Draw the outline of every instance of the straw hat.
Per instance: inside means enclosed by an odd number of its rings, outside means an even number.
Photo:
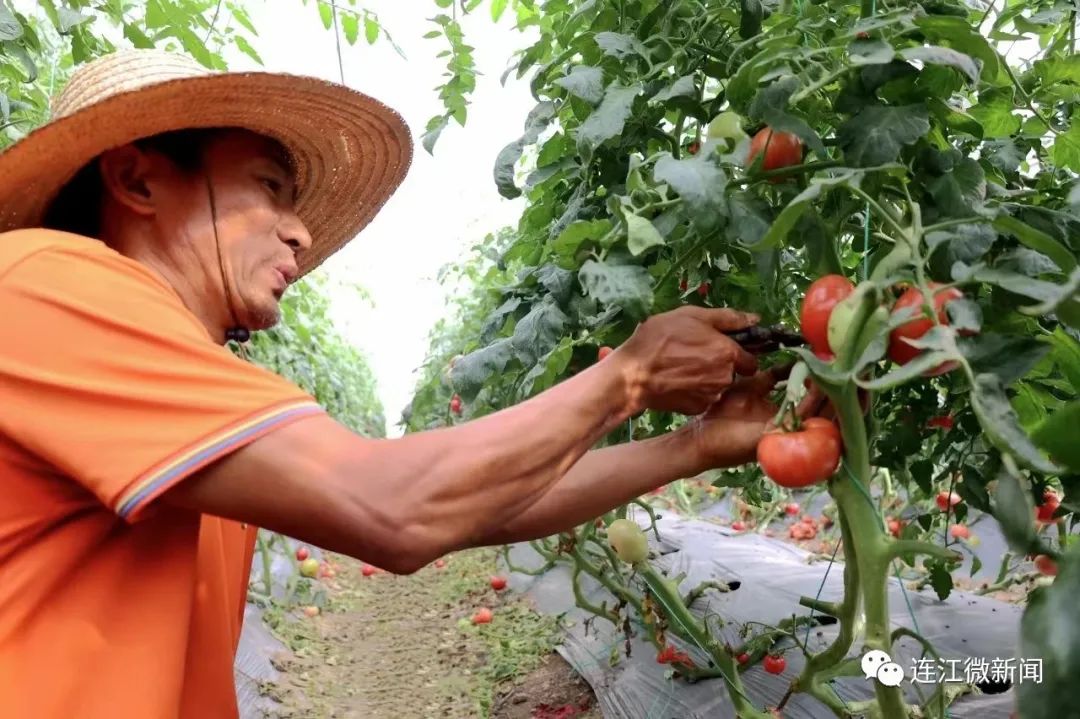
[[[367,225],[405,177],[412,158],[412,136],[400,115],[380,102],[343,86],[308,77],[260,72],[224,73],[209,70],[188,57],[156,50],[125,50],[105,56],[79,67],[53,105],[52,119],[0,154],[0,231],[38,226],[59,190],[86,164],[109,149],[164,132],[205,127],[234,127],[247,129],[279,141],[292,156],[297,174],[297,211],[314,239],[311,249],[300,256],[300,273],[307,273],[357,235]]]

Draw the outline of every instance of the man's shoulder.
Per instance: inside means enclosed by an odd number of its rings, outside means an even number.
[[[0,280],[21,266],[34,265],[45,269],[70,267],[74,261],[81,271],[76,274],[58,272],[49,279],[53,281],[86,281],[88,273],[102,273],[114,276],[120,274],[136,278],[164,289],[164,283],[145,267],[133,260],[124,256],[101,241],[90,237],[59,231],[41,228],[30,228],[0,232]]]

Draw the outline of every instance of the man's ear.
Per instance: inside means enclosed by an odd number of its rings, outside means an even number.
[[[157,198],[153,190],[160,186],[158,182],[162,168],[161,159],[150,154],[133,145],[129,144],[106,152],[99,158],[99,169],[106,194],[132,211],[141,215],[152,215],[155,211]]]

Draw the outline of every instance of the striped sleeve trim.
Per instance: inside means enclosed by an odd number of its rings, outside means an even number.
[[[176,482],[215,460],[250,442],[274,428],[294,419],[324,411],[320,405],[308,399],[274,407],[256,414],[211,436],[184,450],[177,456],[151,470],[136,480],[132,488],[118,499],[116,512],[123,518],[128,519],[152,499]]]

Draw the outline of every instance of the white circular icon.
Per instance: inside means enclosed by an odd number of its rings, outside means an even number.
[[[866,679],[872,679],[877,677],[879,669],[883,666],[892,662],[891,658],[886,652],[879,650],[871,650],[864,655],[861,661],[861,667]]]
[[[876,677],[881,684],[891,687],[897,687],[903,682],[904,674],[902,667],[898,664],[891,662],[887,662],[879,667]]]

